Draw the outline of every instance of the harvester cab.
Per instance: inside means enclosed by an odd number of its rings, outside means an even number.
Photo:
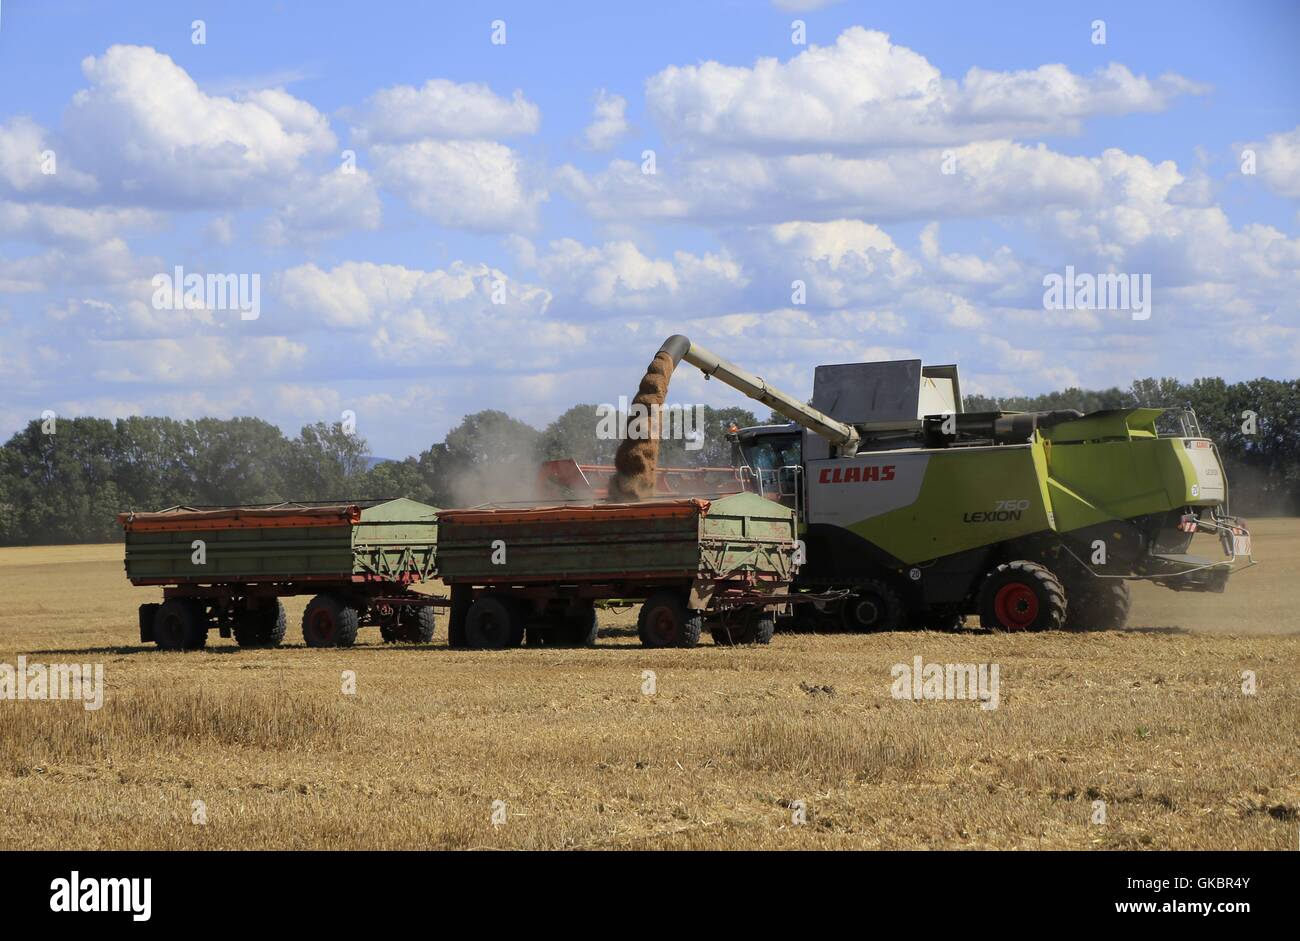
[[[1124,625],[1129,608],[1127,580],[1146,579],[1175,590],[1223,591],[1231,571],[1252,561],[1246,524],[1228,514],[1228,484],[1216,449],[1188,411],[1137,407],[1084,414],[1075,410],[966,412],[956,365],[925,366],[918,360],[817,366],[811,403],[803,403],[678,335],[661,348],[789,417],[791,422],[736,430],[734,456],[748,487],[799,510],[807,552],[798,582],[809,590],[849,589],[853,593],[836,611],[820,613],[857,629],[949,625],[975,614],[985,626],[1008,630],[1115,628]],[[1193,556],[1192,542],[1197,533],[1218,537],[1218,558]]]

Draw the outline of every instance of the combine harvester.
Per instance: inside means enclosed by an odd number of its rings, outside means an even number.
[[[1130,605],[1127,580],[1144,579],[1175,590],[1222,592],[1238,558],[1250,563],[1250,536],[1243,522],[1229,515],[1227,479],[1213,442],[1202,435],[1191,410],[1139,408],[1094,412],[963,412],[957,366],[923,366],[919,360],[818,366],[809,406],[677,334],[660,347],[677,364],[684,360],[792,420],[790,424],[742,428],[735,433],[734,489],[752,490],[798,511],[807,554],[793,587],[808,592],[849,591],[840,602],[797,606],[824,628],[833,622],[856,630],[885,630],[910,626],[951,628],[975,614],[983,627],[1011,631],[1115,629],[1125,625]],[[1217,536],[1225,557],[1213,561],[1188,554],[1196,532]],[[548,465],[542,476],[554,484],[583,474],[561,463]],[[1157,431],[1161,418],[1177,423],[1176,434]],[[663,469],[661,486],[680,472]],[[710,470],[715,483],[726,474]]]

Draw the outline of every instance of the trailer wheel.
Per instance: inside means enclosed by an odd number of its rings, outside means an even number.
[[[207,637],[207,624],[202,603],[193,599],[183,598],[171,598],[159,605],[154,619],[153,638],[160,649],[174,650],[197,649],[205,646]]]
[[[398,627],[398,640],[408,643],[416,643],[427,644],[433,641],[436,628],[436,609],[431,606],[417,606],[413,612],[408,609],[399,614]]]
[[[1082,632],[1093,631],[1118,630],[1126,626],[1131,606],[1131,597],[1128,582],[1119,579],[1090,577],[1090,582],[1066,581],[1067,615],[1064,624],[1066,630]]]
[[[139,634],[141,643],[154,642],[154,625],[158,609],[162,606],[158,603],[147,603],[139,605],[138,618]]]
[[[455,649],[463,648],[468,645],[465,636],[465,623],[468,611],[472,603],[472,590],[469,586],[461,585],[452,585],[449,593],[450,603],[448,622],[448,647]]]
[[[466,615],[465,632],[467,647],[478,649],[502,649],[520,645],[524,636],[524,620],[522,611],[514,599],[487,594],[475,599]]]
[[[358,610],[347,605],[343,599],[331,594],[322,594],[313,598],[304,611],[302,626],[304,640],[309,647],[351,647],[355,642],[360,619]]]
[[[547,642],[558,642],[566,645],[586,647],[596,645],[599,625],[597,612],[595,606],[590,601],[579,603],[574,607],[564,612],[556,625],[546,632]],[[557,641],[550,641],[553,636]]]
[[[651,596],[642,605],[638,620],[638,633],[642,643],[645,647],[693,647],[698,644],[703,626],[703,613],[688,609],[683,594],[664,591]]]
[[[979,611],[981,626],[1004,631],[1039,631],[1060,629],[1065,622],[1067,607],[1065,592],[1060,582],[1050,570],[1039,564],[1021,560],[1000,564],[985,579],[980,592]]]
[[[394,619],[380,624],[381,637],[384,643],[431,643],[436,629],[436,612],[432,606],[404,606],[400,605],[395,607]]]
[[[762,609],[755,611],[743,611],[734,623],[726,624],[720,621],[711,625],[711,634],[715,644],[721,646],[748,645],[769,645],[775,633],[775,619],[772,614]]]
[[[287,630],[287,617],[283,604],[276,598],[273,605],[267,605],[248,611],[233,627],[234,638],[240,647],[276,647],[282,642]]]
[[[857,584],[853,593],[842,601],[841,615],[844,626],[850,630],[862,632],[891,631],[901,629],[904,621],[904,605],[897,592],[886,582],[873,579]]]

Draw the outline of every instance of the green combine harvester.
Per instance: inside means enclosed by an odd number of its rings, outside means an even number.
[[[1136,408],[1095,412],[963,412],[957,366],[923,366],[919,360],[818,366],[811,405],[805,404],[677,334],[660,347],[678,364],[683,360],[791,419],[791,423],[739,429],[735,434],[735,466],[745,487],[798,510],[806,555],[794,587],[806,591],[850,591],[841,602],[800,606],[823,628],[832,623],[863,631],[911,627],[952,628],[973,614],[984,627],[1010,631],[1115,629],[1124,626],[1129,612],[1129,580],[1145,579],[1174,590],[1221,592],[1235,569],[1253,563],[1245,522],[1228,515],[1228,485],[1217,451],[1188,409]],[[1211,560],[1189,554],[1195,533],[1217,536],[1223,557]]]

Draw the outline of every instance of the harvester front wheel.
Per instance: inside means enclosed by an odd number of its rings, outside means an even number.
[[[322,594],[313,598],[304,611],[302,626],[304,640],[309,647],[353,647],[360,624],[360,615],[356,608],[348,606],[344,600],[334,595]]]
[[[638,633],[643,645],[647,647],[693,647],[698,644],[703,628],[703,613],[688,608],[683,593],[665,591],[654,594],[643,603],[638,619]]]
[[[240,647],[276,647],[283,641],[287,628],[287,616],[282,603],[276,598],[272,604],[250,610],[243,615],[233,629],[234,638]]]
[[[1068,609],[1064,627],[1068,630],[1082,632],[1093,631],[1120,630],[1126,625],[1130,611],[1131,599],[1128,583],[1120,579],[1092,577],[1090,581],[1067,585]]]
[[[173,598],[164,601],[158,608],[154,618],[153,632],[154,640],[159,648],[169,650],[197,649],[205,646],[207,637],[207,625],[203,604],[197,600],[185,598]]]
[[[1065,590],[1055,575],[1043,565],[1023,560],[1017,560],[997,566],[985,579],[979,597],[980,626],[1003,631],[1037,631],[1061,629],[1065,623],[1067,607]]]
[[[466,616],[465,631],[467,646],[476,649],[502,649],[519,645],[523,642],[525,628],[523,612],[514,599],[492,595],[482,595],[475,599]]]
[[[873,579],[857,586],[853,594],[844,599],[841,611],[844,626],[850,630],[862,632],[889,631],[901,629],[904,621],[904,605],[897,592],[885,582]]]

